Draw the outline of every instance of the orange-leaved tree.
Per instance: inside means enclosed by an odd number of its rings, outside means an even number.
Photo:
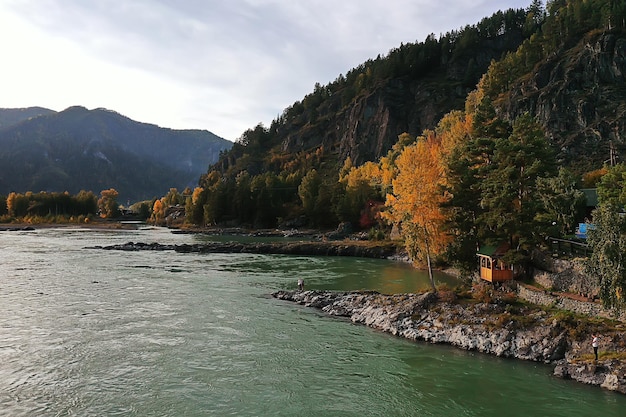
[[[101,191],[101,196],[99,200],[98,198],[97,204],[100,211],[100,216],[103,218],[113,218],[119,216],[119,206],[117,200],[119,193],[115,189],[111,188],[110,189]]]
[[[414,261],[426,262],[432,289],[436,291],[432,271],[432,257],[441,254],[449,244],[449,237],[444,230],[445,217],[441,207],[448,197],[444,190],[443,183],[445,179],[441,140],[432,132],[427,132],[427,136],[418,138],[416,143],[405,148],[396,160],[397,175],[393,182],[393,194],[388,194],[386,204],[388,210],[384,212],[385,218],[392,223],[401,225],[406,247],[409,254]]]

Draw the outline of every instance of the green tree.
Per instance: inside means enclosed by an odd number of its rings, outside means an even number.
[[[539,178],[553,175],[555,164],[553,153],[546,139],[542,127],[528,114],[524,114],[515,120],[512,134],[507,138],[497,140],[494,155],[495,169],[491,170],[481,184],[482,198],[481,204],[486,208],[480,220],[486,224],[494,237],[509,240],[513,252],[511,262],[522,263],[532,246],[540,240],[541,226],[534,221],[537,213],[542,212],[543,208],[537,194],[537,182]]]
[[[576,179],[570,171],[565,168],[560,168],[558,176],[545,178],[539,178],[537,181],[537,194],[542,204],[545,211],[537,213],[536,221],[545,227],[547,233],[555,233],[556,236],[564,236],[573,232],[577,223],[584,215],[584,211],[586,207],[586,199],[584,193],[578,189]]]
[[[626,219],[619,214],[617,207],[609,203],[603,203],[593,212],[594,228],[588,229],[588,244],[592,252],[585,264],[587,272],[590,277],[597,277],[600,290],[600,297],[604,305],[617,311],[621,311],[625,307],[624,295],[626,288]]]
[[[254,227],[271,227],[275,226],[277,217],[280,217],[280,208],[274,194],[275,189],[278,188],[278,181],[276,176],[272,173],[268,172],[254,177],[250,184],[251,195],[254,211]]]
[[[207,193],[206,199],[203,206],[203,211],[204,215],[203,220],[203,224],[208,225],[215,225],[219,223],[227,212],[225,206],[228,201],[226,197],[228,195],[227,190],[227,184],[223,182],[219,181],[211,186]]]
[[[235,180],[235,192],[233,196],[233,202],[232,207],[237,219],[241,223],[252,222],[254,214],[254,206],[252,201],[251,178],[247,171],[242,171],[237,176]]]
[[[337,197],[333,193],[336,181],[331,182],[325,182],[321,175],[315,169],[311,169],[303,178],[298,188],[298,194],[301,200],[304,212],[311,224],[315,226],[328,226],[336,222],[336,218],[333,212],[332,200]]]
[[[137,202],[131,205],[130,208],[140,219],[145,220],[149,219],[151,215],[151,210],[154,204],[150,200]]]
[[[203,205],[206,198],[204,188],[200,187],[196,187],[193,191],[191,198],[188,198],[186,204],[185,209],[186,221],[191,224],[199,225],[203,225]]]
[[[163,201],[163,203],[167,206],[165,207],[181,205],[185,203],[185,199],[183,195],[178,192],[177,188],[170,188],[169,192],[164,196]]]
[[[93,192],[89,191],[82,190],[75,196],[76,204],[76,210],[78,215],[82,214],[85,215],[96,215],[98,208],[97,198]]]
[[[308,218],[315,222],[317,216],[316,209],[316,205],[322,182],[321,177],[315,169],[311,170],[304,176],[298,189],[298,194],[301,200],[304,211]]]
[[[597,186],[598,198],[601,203],[609,204],[623,208],[626,204],[626,189],[625,185],[626,175],[626,164],[622,163],[611,167],[608,167],[606,173],[601,178]]]
[[[477,142],[466,142],[453,149],[446,159],[445,164],[447,184],[446,189],[450,198],[442,207],[446,213],[447,222],[445,226],[450,235],[454,236],[449,249],[448,257],[454,265],[460,269],[464,275],[469,276],[476,268],[476,249],[483,235],[478,219],[483,215],[484,208],[481,204],[481,184],[480,171],[483,167],[482,163],[483,159],[481,151],[475,153]]]

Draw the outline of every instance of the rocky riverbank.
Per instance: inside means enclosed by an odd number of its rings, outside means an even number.
[[[370,242],[366,241],[346,242],[339,241],[325,242],[294,241],[289,242],[212,242],[200,244],[189,244],[171,245],[155,243],[137,243],[131,242],[117,245],[88,247],[88,249],[135,251],[143,250],[162,251],[171,250],[183,253],[240,253],[296,255],[307,256],[351,256],[384,259],[388,259],[396,257],[398,253],[398,248],[396,244],[389,242]]]
[[[275,298],[294,302],[319,309],[330,315],[348,317],[352,321],[411,340],[447,344],[460,348],[498,356],[553,364],[555,376],[602,387],[609,390],[626,394],[626,365],[618,359],[601,359],[597,363],[589,358],[592,349],[585,330],[580,328],[581,324],[572,323],[542,309],[499,301],[493,302],[475,302],[460,300],[445,300],[450,294],[437,296],[433,293],[386,295],[373,292],[285,291],[272,293]],[[626,339],[623,332],[604,330],[600,352],[623,353],[626,347]]]

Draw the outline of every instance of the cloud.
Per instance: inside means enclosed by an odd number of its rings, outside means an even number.
[[[0,35],[4,43],[3,67],[0,71],[0,107],[44,106],[59,110],[74,105],[109,108],[137,120],[174,128],[202,128],[232,140],[259,122],[268,124],[287,107],[311,92],[316,81],[324,85],[370,58],[386,54],[402,42],[422,42],[429,33],[441,34],[474,23],[500,9],[527,7],[526,1],[451,1],[446,5],[426,0],[302,0],[137,0],[124,2],[107,0],[10,0],[0,3]]]

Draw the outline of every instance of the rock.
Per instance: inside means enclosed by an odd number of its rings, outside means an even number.
[[[612,391],[615,391],[619,390],[620,386],[619,379],[617,375],[611,374],[607,374],[604,381],[601,385],[601,387]]]
[[[147,244],[130,242],[116,245],[86,247],[89,249],[134,251],[143,250],[159,251],[172,250],[182,253],[246,253],[327,256],[347,256],[386,259],[393,259],[397,253],[397,247],[392,243],[382,242],[378,244],[353,242],[324,242],[304,241],[302,242],[253,242],[249,243],[233,242],[213,242],[202,244],[191,244],[167,245],[156,243]]]
[[[569,368],[568,364],[559,364],[554,368],[553,375],[563,379],[571,379],[571,376],[569,372]]]
[[[343,222],[338,225],[336,230],[327,234],[326,238],[330,240],[341,240],[346,238],[353,233],[353,228],[351,222]]]
[[[610,143],[622,144],[626,129],[626,123],[623,117],[613,117],[621,112],[609,103],[621,102],[620,91],[624,84],[626,72],[626,39],[609,31],[594,31],[583,37],[575,47],[563,49],[535,67],[530,77],[522,77],[511,86],[507,99],[499,111],[508,119],[512,120],[525,112],[530,112],[543,126],[554,147],[558,151],[557,158],[567,165],[576,166],[582,171],[590,167],[596,166],[607,158],[606,153]]]

